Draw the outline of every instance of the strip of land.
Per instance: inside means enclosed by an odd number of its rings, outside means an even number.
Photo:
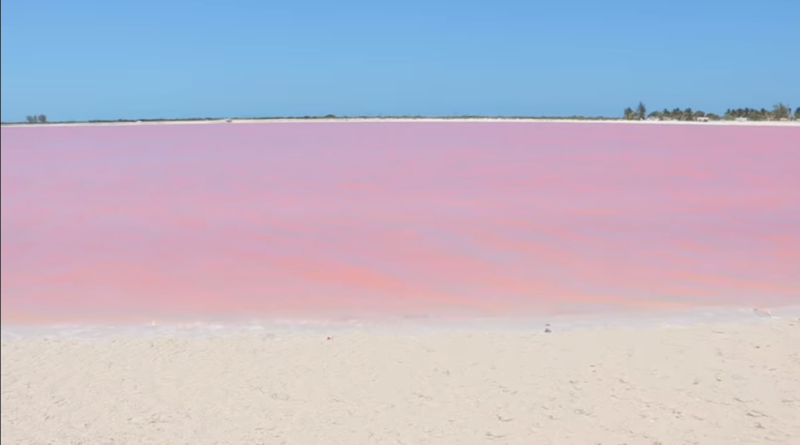
[[[443,122],[462,123],[466,122],[475,123],[588,123],[607,123],[631,125],[689,125],[712,126],[784,126],[796,127],[800,126],[800,121],[735,121],[727,120],[700,122],[674,120],[670,121],[605,119],[546,119],[524,118],[349,118],[280,118],[258,119],[220,119],[186,120],[168,120],[160,121],[156,120],[138,121],[104,122],[49,123],[35,124],[23,123],[3,124],[3,127],[31,127],[76,126],[109,126],[132,125],[192,125],[215,124],[284,123],[364,123],[387,122]]]

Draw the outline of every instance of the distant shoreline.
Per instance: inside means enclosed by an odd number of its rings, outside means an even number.
[[[29,123],[3,123],[1,127],[52,127],[75,126],[119,126],[172,125],[227,124],[278,123],[440,123],[444,122],[457,123],[594,123],[646,125],[669,125],[732,126],[758,126],[795,127],[800,126],[800,121],[734,121],[726,120],[699,122],[695,121],[633,120],[627,120],[610,118],[606,119],[534,118],[462,118],[458,117],[448,118],[364,118],[358,117],[352,118],[343,117],[339,118],[275,118],[207,119],[163,120],[75,122]]]

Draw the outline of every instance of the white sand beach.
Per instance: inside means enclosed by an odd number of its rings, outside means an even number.
[[[84,338],[40,335],[4,336],[2,343],[2,444],[40,444],[497,444],[664,445],[797,444],[800,426],[800,317],[752,317],[753,321],[719,322],[684,325],[590,328],[562,331],[555,325],[549,334],[536,327],[528,330],[448,329],[408,331],[353,329],[347,331],[278,333],[267,330],[209,333],[205,336],[121,334]]]

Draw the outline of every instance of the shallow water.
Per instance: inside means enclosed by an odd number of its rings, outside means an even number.
[[[734,308],[777,307],[800,303],[800,128],[784,127],[563,123],[291,123],[2,128],[2,325],[85,323],[142,325],[152,321],[173,326],[180,321],[305,319],[310,320],[461,319],[546,319],[561,315],[688,310],[697,307]]]

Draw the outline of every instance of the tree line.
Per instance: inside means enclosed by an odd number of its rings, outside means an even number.
[[[47,118],[45,115],[41,114],[39,115],[29,115],[26,117],[27,123],[47,123]]]
[[[694,110],[690,108],[683,109],[677,108],[671,110],[667,109],[648,112],[646,107],[641,101],[635,109],[630,107],[626,108],[623,113],[624,120],[646,120],[644,119],[661,120],[694,121],[699,119],[716,120],[735,120],[740,118],[752,121],[776,121],[794,119],[800,119],[800,107],[796,108],[793,113],[791,109],[788,105],[781,103],[775,104],[771,110],[750,108],[727,109],[724,114],[720,115],[713,113],[707,113],[701,110]]]

